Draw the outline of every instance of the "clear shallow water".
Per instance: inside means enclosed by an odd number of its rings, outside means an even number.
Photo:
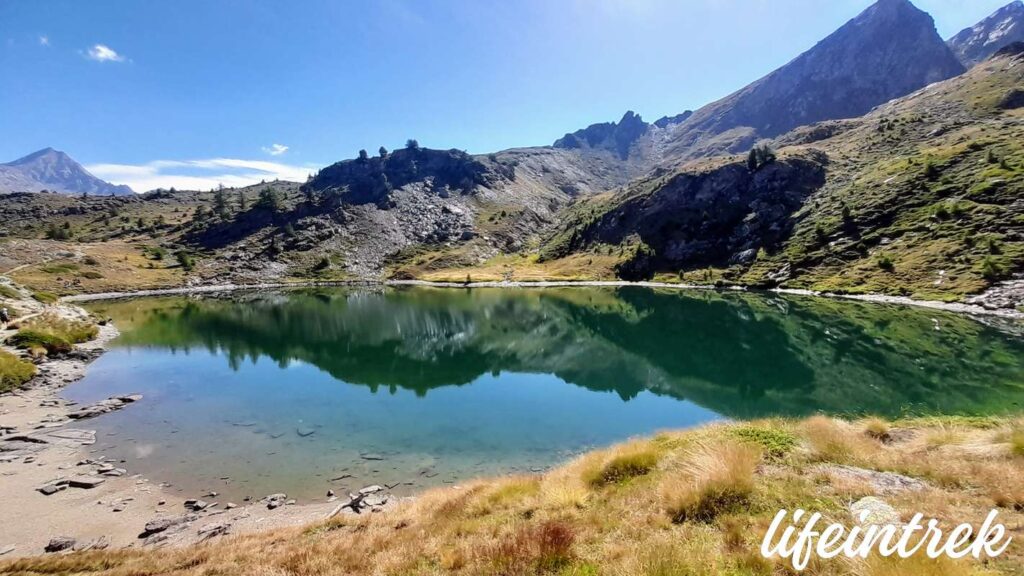
[[[111,350],[91,366],[85,379],[65,390],[69,398],[85,403],[120,393],[143,393],[144,401],[90,422],[98,430],[97,452],[126,460],[130,469],[173,484],[189,496],[213,489],[233,499],[282,491],[307,499],[322,497],[327,488],[350,489],[373,483],[395,485],[397,493],[481,475],[542,469],[587,449],[665,428],[690,426],[716,419],[806,415],[817,412],[895,416],[908,413],[988,414],[1020,411],[1024,397],[1024,341],[967,318],[932,311],[810,298],[647,290],[640,288],[495,289],[453,290],[410,288],[373,291],[326,289],[203,297],[166,297],[92,304],[93,311],[111,316],[123,334]]]

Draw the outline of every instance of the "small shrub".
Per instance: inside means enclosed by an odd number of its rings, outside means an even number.
[[[315,265],[313,269],[316,271],[321,271],[326,269],[330,267],[331,263],[329,258],[325,256],[318,261]]]
[[[34,376],[36,372],[36,367],[30,362],[25,361],[8,352],[0,350],[0,393],[9,391],[18,388]]]
[[[761,459],[761,450],[747,443],[702,444],[689,454],[681,475],[673,475],[660,487],[665,508],[673,522],[680,523],[688,521],[708,522],[746,503],[754,490],[754,473]]]
[[[648,474],[657,465],[658,457],[657,453],[650,449],[634,448],[625,451],[613,457],[600,468],[587,474],[585,479],[588,484],[594,487],[599,487],[611,484],[623,482],[632,478]]]
[[[878,255],[877,262],[879,268],[888,272],[892,272],[895,268],[893,259],[887,254],[882,254]]]
[[[176,259],[180,266],[184,271],[188,272],[193,270],[195,265],[195,260],[188,252],[184,251],[178,251],[175,255]]]
[[[95,258],[91,256],[87,256],[83,258],[82,262],[87,265],[96,266],[94,265],[99,265],[99,261]]]
[[[103,274],[95,271],[85,271],[79,274],[81,277],[87,279],[100,279],[104,278]]]
[[[980,270],[983,277],[990,282],[994,282],[1000,280],[1006,276],[1006,270],[997,260],[987,255],[982,261]]]

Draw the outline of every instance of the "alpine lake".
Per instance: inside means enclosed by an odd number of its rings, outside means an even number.
[[[1024,340],[1019,323],[991,318],[983,320],[929,309],[821,298],[750,293],[639,288],[380,288],[317,288],[100,301],[86,304],[94,314],[111,318],[122,333],[79,381],[64,390],[65,397],[83,404],[120,394],[141,393],[144,400],[89,422],[97,431],[96,455],[125,460],[128,469],[194,497],[212,490],[237,501],[283,491],[302,501],[322,498],[329,488],[340,492],[380,483],[400,495],[481,476],[542,471],[587,450],[664,429],[689,427],[717,420],[817,415],[995,415],[1019,412],[1024,404]]]

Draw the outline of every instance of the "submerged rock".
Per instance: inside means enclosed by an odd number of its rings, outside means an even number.
[[[142,395],[136,394],[127,395],[112,397],[107,399],[78,409],[68,414],[68,417],[72,419],[83,419],[90,418],[121,409],[128,404],[133,403],[142,399]]]

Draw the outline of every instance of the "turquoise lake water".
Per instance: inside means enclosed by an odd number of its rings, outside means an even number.
[[[1024,343],[1013,326],[989,326],[969,318],[930,310],[814,298],[702,291],[663,291],[629,287],[544,289],[316,289],[190,297],[163,297],[92,303],[90,309],[113,318],[123,335],[91,366],[84,380],[66,389],[67,397],[83,403],[122,393],[143,393],[142,402],[90,422],[98,430],[97,453],[126,460],[128,468],[194,496],[213,490],[233,499],[284,491],[303,500],[322,498],[329,487],[337,491],[384,483],[403,493],[483,475],[543,470],[582,451],[662,429],[687,427],[715,420],[808,415],[998,414],[1020,411],[1024,400]]]

